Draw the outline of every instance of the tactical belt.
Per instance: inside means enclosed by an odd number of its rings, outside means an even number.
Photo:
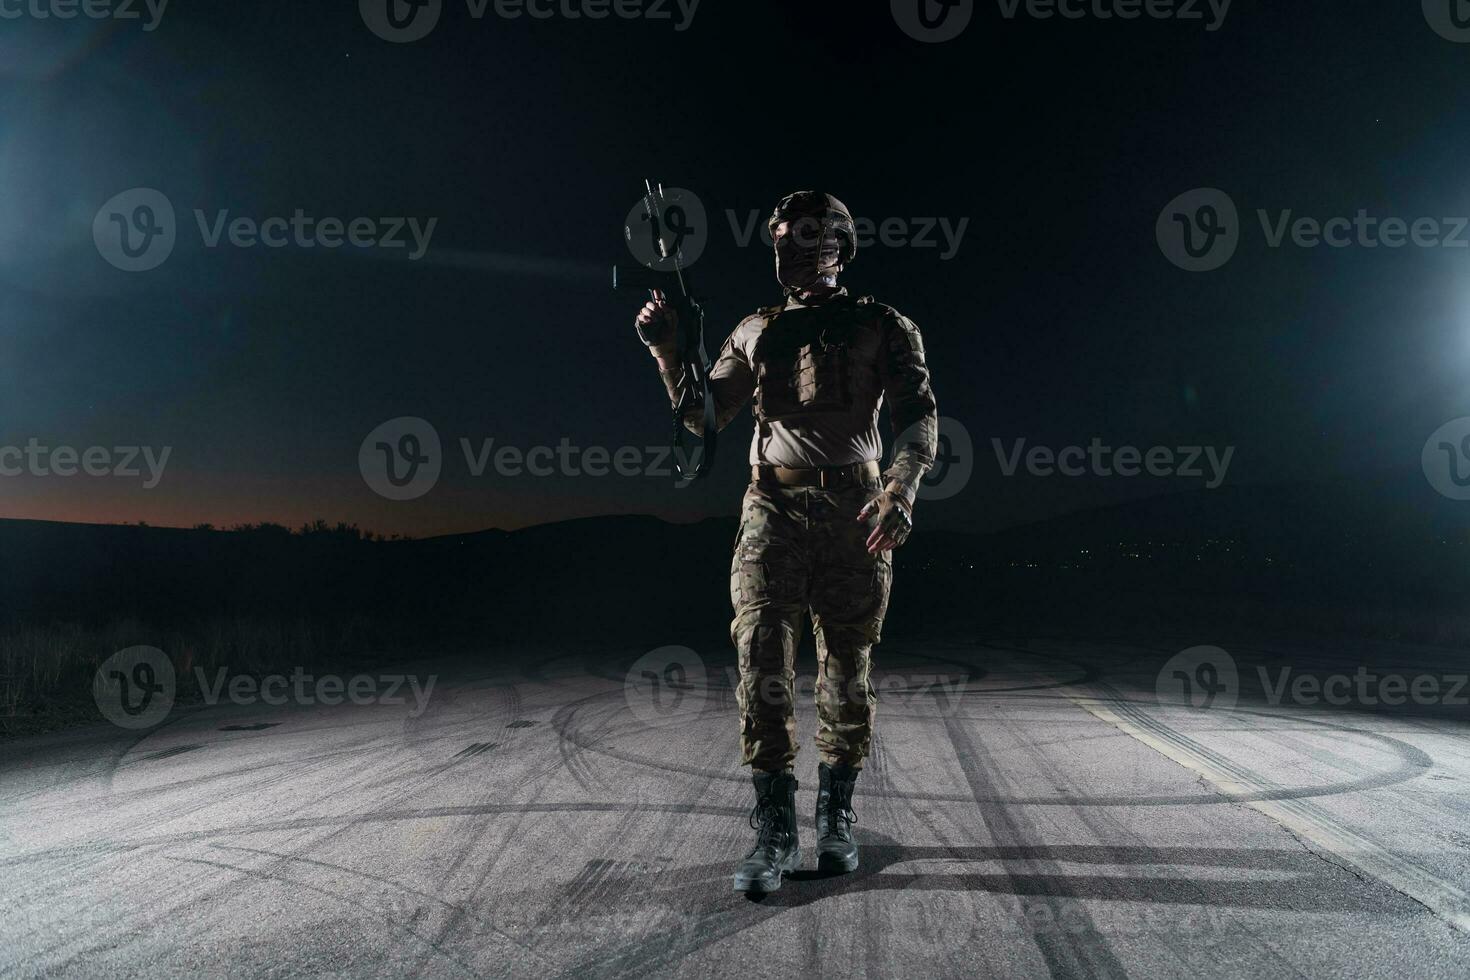
[[[879,464],[874,460],[845,465],[804,468],[790,468],[766,464],[752,466],[752,478],[754,482],[787,486],[815,486],[824,489],[840,489],[861,485],[870,480],[877,480],[880,474]]]

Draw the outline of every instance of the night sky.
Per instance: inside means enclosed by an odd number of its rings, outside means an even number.
[[[1121,499],[1200,488],[1202,479],[1003,477],[990,443],[1235,447],[1229,484],[1352,480],[1374,472],[1415,474],[1429,433],[1470,410],[1470,233],[1455,247],[1270,247],[1257,216],[1437,218],[1447,233],[1470,211],[1470,45],[1441,38],[1417,0],[1237,0],[1217,31],[1204,21],[1005,18],[1001,3],[979,3],[960,37],[931,45],[905,35],[886,3],[703,0],[685,31],[673,20],[471,17],[463,0],[449,0],[429,37],[400,45],[376,37],[353,2],[174,3],[150,32],[137,20],[0,18],[0,446],[171,447],[164,477],[0,476],[0,517],[171,525],[324,519],[417,536],[613,513],[653,513],[676,521],[734,512],[746,478],[747,412],[728,429],[714,480],[685,489],[657,476],[472,477],[459,445],[655,447],[668,439],[668,412],[655,370],[630,325],[642,298],[611,292],[611,265],[629,260],[622,227],[646,176],[693,191],[708,210],[708,244],[690,274],[706,296],[714,345],[749,311],[780,299],[767,247],[737,244],[727,213],[743,223],[795,188],[822,187],[868,218],[969,220],[956,251],[875,244],[861,251],[844,284],[898,307],[923,329],[940,410],[971,433],[976,475],[962,494],[919,506],[919,525],[988,530]],[[204,246],[193,211],[210,216],[437,219],[427,253],[415,262],[405,249]],[[417,500],[392,502],[370,490],[358,466],[359,445],[377,425],[401,415],[430,420],[445,445],[439,484]],[[1192,274],[1169,263],[1154,233],[1169,200],[1202,186],[1223,189],[1240,209],[1240,249],[1221,269]],[[164,264],[146,273],[115,269],[93,243],[93,220],[112,197],[139,186],[161,190],[177,211],[177,244]]]

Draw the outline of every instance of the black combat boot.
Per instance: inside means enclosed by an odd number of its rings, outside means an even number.
[[[756,844],[734,874],[734,890],[757,894],[772,892],[780,889],[783,873],[799,869],[801,862],[795,799],[798,782],[790,770],[778,773],[756,771],[752,776],[758,801],[750,816],[751,827],[757,830]]]
[[[833,767],[819,762],[819,785],[817,797],[816,817],[818,870],[833,872],[849,872],[857,869],[859,862],[858,848],[852,837],[851,824],[857,820],[852,808],[852,797],[858,770],[848,766]]]

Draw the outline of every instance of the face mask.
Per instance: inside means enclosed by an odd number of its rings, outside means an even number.
[[[778,280],[789,292],[816,287],[835,287],[837,275],[840,269],[841,239],[830,227],[813,218],[803,218],[791,223],[788,232],[775,240],[776,273]]]

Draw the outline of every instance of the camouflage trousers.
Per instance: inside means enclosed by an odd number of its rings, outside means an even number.
[[[877,518],[857,522],[857,514],[882,488],[875,479],[864,485],[833,491],[810,487],[783,487],[753,483],[746,492],[731,571],[732,639],[738,656],[742,762],[760,770],[775,771],[792,766],[798,751],[794,713],[796,652],[805,613],[810,613],[816,639],[818,670],[815,693],[819,724],[816,742],[822,762],[860,767],[868,752],[877,700],[870,678],[872,647],[879,641],[892,578],[891,554],[869,555],[865,542]]]

